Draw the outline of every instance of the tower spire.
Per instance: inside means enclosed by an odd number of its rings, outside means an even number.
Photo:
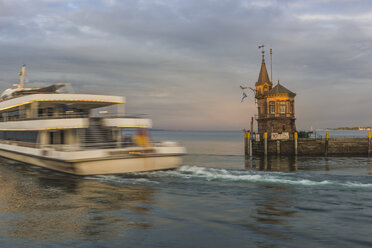
[[[264,55],[265,53],[264,49],[264,45],[263,44],[257,47],[260,49],[261,49],[262,57],[262,62],[260,71],[258,81],[256,82],[256,86],[259,85],[261,85],[267,83],[271,85],[272,85],[272,83],[269,78],[265,63]]]

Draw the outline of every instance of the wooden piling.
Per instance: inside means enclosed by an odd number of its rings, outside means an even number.
[[[294,150],[296,157],[298,154],[298,134],[296,131],[294,134],[294,146],[295,152]]]
[[[325,145],[325,156],[329,155],[328,154],[328,150],[329,136],[329,132],[326,132]]]
[[[247,156],[251,156],[251,133],[249,130],[247,133],[247,141],[248,145],[247,150]]]
[[[249,132],[249,138],[248,136],[249,140],[248,138],[249,144],[249,154],[252,158],[253,154],[252,139],[251,132]]]
[[[369,131],[368,134],[368,156],[370,156],[372,152],[371,136],[371,131]]]
[[[277,147],[277,155],[280,156],[280,140],[278,140],[276,141]]]
[[[248,133],[245,129],[244,131],[244,154],[245,156],[249,156],[249,149],[248,144],[249,146],[248,141]]]
[[[267,132],[265,132],[264,135],[264,155],[267,156],[268,152],[268,144],[267,139],[268,135],[267,137]]]

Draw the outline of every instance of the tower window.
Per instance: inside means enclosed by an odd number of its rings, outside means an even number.
[[[275,114],[275,102],[269,102],[269,113],[271,114]]]
[[[293,111],[293,107],[294,103],[292,102],[290,102],[290,112],[292,115]]]
[[[279,108],[280,114],[285,114],[286,112],[286,103],[284,102],[280,102],[280,104]]]

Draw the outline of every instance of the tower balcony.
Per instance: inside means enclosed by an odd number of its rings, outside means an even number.
[[[296,119],[294,115],[294,114],[287,113],[285,114],[258,114],[254,115],[254,116],[256,120],[271,119]]]
[[[277,113],[273,114],[268,114],[267,113],[266,118],[295,118],[293,113],[286,113],[284,114]]]

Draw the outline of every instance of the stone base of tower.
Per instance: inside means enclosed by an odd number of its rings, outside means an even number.
[[[295,118],[265,118],[263,119],[257,119],[258,127],[258,133],[262,134],[265,132],[267,132],[269,136],[272,133],[279,133],[288,132],[292,134],[296,131]]]

